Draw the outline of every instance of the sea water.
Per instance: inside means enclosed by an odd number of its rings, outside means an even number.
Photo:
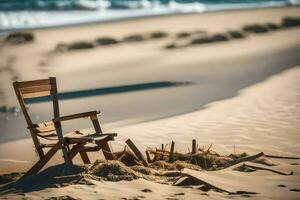
[[[84,23],[89,23],[109,21],[120,20],[153,16],[186,13],[196,13],[214,11],[251,8],[283,6],[300,4],[300,0],[0,0],[0,32],[4,33],[12,31],[28,29],[42,28],[62,26],[72,25]]]

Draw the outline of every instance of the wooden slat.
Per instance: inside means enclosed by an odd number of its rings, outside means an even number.
[[[18,82],[18,84],[19,88],[30,87],[32,87],[42,85],[46,85],[50,84],[50,80],[48,79],[39,79],[41,80],[26,81]]]
[[[93,115],[96,115],[100,113],[100,111],[92,111],[88,112],[80,113],[64,116],[58,117],[55,117],[53,120],[54,122],[69,120],[80,118],[89,117]]]
[[[192,154],[195,154],[197,152],[197,148],[196,145],[197,147],[196,143],[197,145],[196,139],[193,139],[192,142]]]
[[[169,162],[173,162],[174,150],[175,143],[176,142],[172,141],[171,146],[169,157]]]
[[[52,89],[52,86],[48,84],[49,85],[43,85],[31,87],[20,88],[21,93],[23,94],[34,93],[39,92],[48,91]]]
[[[55,131],[55,129],[54,125],[51,125],[47,126],[39,126],[34,128],[37,132],[42,133]]]
[[[135,145],[129,138],[127,141],[126,139],[126,143],[130,148],[133,152],[139,159],[140,160],[142,161],[144,166],[148,166],[148,164],[146,160],[143,155]]]
[[[45,92],[30,93],[26,94],[22,94],[22,97],[25,99],[33,98],[42,97],[49,96],[51,95],[50,91],[43,91]]]

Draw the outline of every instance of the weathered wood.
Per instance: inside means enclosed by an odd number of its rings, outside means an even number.
[[[169,158],[169,162],[173,162],[174,154],[174,149],[175,143],[176,142],[172,141],[170,151]]]
[[[229,164],[231,165],[226,166],[226,168],[229,167],[236,165],[242,162],[251,161],[256,159],[264,155],[264,153],[262,152],[251,156],[248,156],[234,160]]]
[[[20,90],[19,88],[21,83],[16,81],[17,82],[13,82],[13,84],[14,90],[20,105],[22,111],[28,127],[32,127],[33,125],[33,124],[31,120],[30,116],[25,105],[24,99],[23,99],[21,95]],[[41,159],[44,157],[44,153],[41,147],[40,148],[40,143],[36,135],[34,130],[29,129],[35,147],[40,159]]]
[[[185,176],[190,177],[194,179],[199,180],[199,183],[204,183],[209,186],[218,190],[221,191],[228,193],[234,193],[230,187],[225,184],[221,185],[218,180],[214,178],[215,177],[210,175],[213,173],[206,173],[201,171],[197,171],[185,168],[184,169],[182,172],[182,175]],[[217,186],[220,185],[222,186]],[[230,180],[229,178],[228,180]]]
[[[138,158],[140,160],[141,160],[144,166],[148,166],[148,164],[144,157],[137,147],[135,145],[129,138],[127,141],[126,139],[126,143],[133,152]]]
[[[102,134],[102,130],[96,114],[92,115],[90,116],[92,117],[90,117],[94,127],[96,134]]]
[[[36,93],[40,92],[49,91],[52,89],[52,85],[48,84],[50,85],[41,85],[32,87],[28,87],[20,88],[20,92],[23,94]]]
[[[106,159],[107,160],[113,160],[114,158],[113,154],[108,144],[108,142],[103,142],[103,144],[101,145],[104,156]]]
[[[266,154],[263,156],[271,158],[286,159],[300,159],[300,157],[296,157],[284,156],[270,155]]]
[[[24,99],[28,99],[33,98],[42,97],[51,96],[51,92],[49,91],[42,91],[44,92],[40,92],[32,93],[22,94],[22,96]]]
[[[146,154],[147,162],[150,163],[152,162],[152,159],[151,158],[148,150],[145,151]]]
[[[249,167],[253,169],[259,170],[263,170],[273,172],[278,174],[287,176],[292,175],[293,175],[293,172],[284,172],[272,169],[269,167],[262,166],[255,163],[251,164],[247,163],[245,163],[242,165]]]
[[[83,151],[79,151],[80,157],[81,155],[82,160],[84,163],[85,164],[90,164],[91,162],[88,156],[87,152]]]
[[[193,139],[192,142],[192,154],[195,154],[197,151],[196,143],[196,139]]]
[[[58,116],[53,119],[54,122],[59,121],[63,121],[76,119],[81,118],[89,117],[93,115],[99,114],[101,112],[97,111],[88,111],[90,112],[86,112],[69,115],[63,116]]]
[[[39,79],[41,80],[26,81],[19,82],[19,88],[30,87],[32,87],[42,85],[46,85],[50,84],[50,80],[48,79]]]

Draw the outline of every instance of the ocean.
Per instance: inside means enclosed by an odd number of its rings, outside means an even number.
[[[296,5],[300,5],[300,0],[0,0],[0,32],[3,33],[19,30],[54,27],[80,24],[85,23],[103,22],[136,18],[174,14],[191,13],[196,13],[227,10],[269,7]]]

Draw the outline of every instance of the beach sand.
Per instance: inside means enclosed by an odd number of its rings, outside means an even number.
[[[297,16],[300,11],[300,7],[264,9],[162,17],[138,20],[34,31],[36,41],[29,44],[14,46],[2,46],[0,51],[1,59],[1,72],[0,76],[1,88],[0,105],[16,106],[17,102],[10,83],[15,79],[24,80],[56,76],[59,82],[59,92],[160,81],[193,82],[189,85],[176,87],[92,97],[61,101],[61,109],[63,114],[99,109],[103,112],[101,119],[105,132],[117,132],[119,135],[112,145],[114,151],[123,149],[126,138],[131,138],[143,152],[148,147],[154,148],[175,141],[177,151],[190,152],[192,138],[197,140],[199,145],[207,147],[212,144],[214,150],[222,154],[229,154],[234,152],[254,154],[261,152],[274,155],[299,156],[300,152],[299,144],[300,116],[300,60],[299,56],[300,50],[299,28],[284,30],[262,34],[253,34],[244,39],[214,44],[187,47],[182,49],[166,50],[163,46],[175,40],[173,36],[158,40],[138,43],[127,43],[74,52],[52,53],[57,44],[81,40],[91,40],[99,36],[110,36],[118,38],[131,34],[161,30],[173,35],[181,31],[203,30],[209,33],[222,32],[231,29],[239,29],[246,24],[268,22],[278,22],[285,16]],[[202,198],[207,199],[227,199],[229,195],[211,191],[202,195],[202,191],[191,188],[177,187],[155,183],[141,179],[132,181],[110,182],[101,182],[93,181],[94,186],[72,185],[61,188],[46,188],[26,193],[26,198],[39,199],[54,196],[68,195],[83,199],[118,199],[122,198],[159,199],[175,198],[182,199]],[[28,136],[22,115],[1,114],[1,130],[3,137],[0,147],[0,174],[25,171],[35,162],[36,158],[31,140]],[[289,189],[300,189],[300,160],[285,160],[273,159],[277,169],[294,172],[294,176],[282,176],[265,171],[239,174],[241,184],[249,184],[249,188],[261,194],[255,195],[255,199],[298,199],[300,193]],[[47,113],[45,108],[46,102],[32,105],[31,111],[35,119],[42,120],[49,117],[51,113]],[[233,177],[239,172],[220,173],[216,178]],[[62,163],[62,157],[58,154],[48,165]],[[16,194],[10,194],[2,197],[15,198],[23,198]],[[103,156],[98,153],[91,153],[93,160]],[[87,128],[87,124],[77,123],[80,128]],[[152,189],[151,193],[140,192],[146,188]],[[285,188],[276,187],[280,184],[285,184]],[[14,133],[19,140],[12,140]],[[244,196],[237,196],[236,199],[244,199]],[[81,162],[76,158],[76,164]]]

